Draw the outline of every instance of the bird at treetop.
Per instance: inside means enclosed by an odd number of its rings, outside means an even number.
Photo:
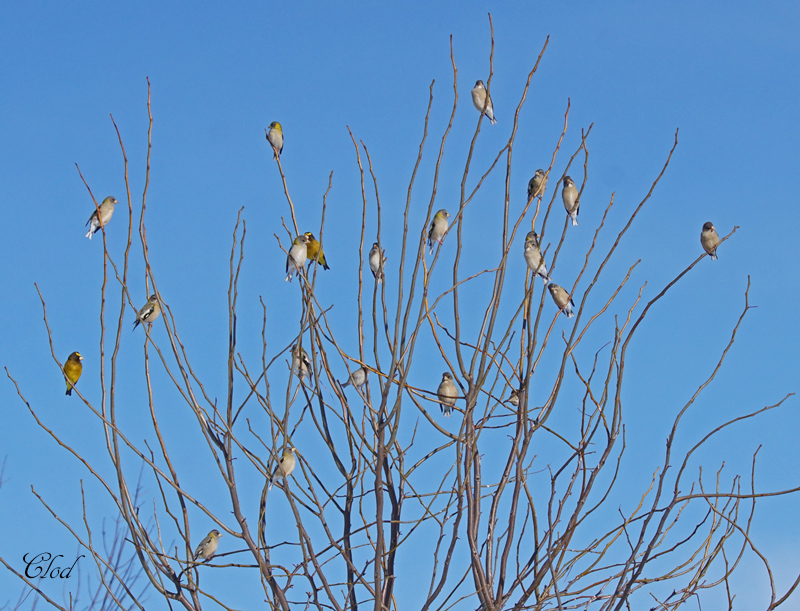
[[[567,318],[572,318],[574,314],[572,309],[575,305],[572,299],[565,289],[554,283],[549,283],[548,288],[554,301],[560,310],[563,311]]]
[[[292,346],[292,370],[301,380],[305,377],[309,375],[312,370],[312,364],[307,353],[303,347],[296,344]]]
[[[455,404],[458,394],[458,390],[453,380],[452,374],[449,372],[444,372],[442,375],[442,380],[437,390],[437,395],[440,402],[440,407],[445,417],[450,417],[452,408]]]
[[[702,228],[701,237],[701,243],[705,251],[710,255],[712,260],[718,259],[716,252],[720,239],[712,222],[705,222]]]
[[[330,269],[326,261],[326,259],[320,243],[311,232],[305,232],[305,236],[307,239],[307,260],[312,262],[316,259],[325,271]]]
[[[82,365],[81,361],[85,359],[78,352],[74,352],[69,355],[63,367],[64,373],[67,379],[66,395],[71,395],[73,387],[78,381],[82,372]]]
[[[274,120],[269,126],[266,137],[268,141],[274,149],[278,152],[274,154],[273,159],[277,159],[278,155],[282,153],[284,139],[282,127],[280,123]]]
[[[384,276],[384,265],[387,259],[385,255],[385,250],[380,249],[378,242],[375,242],[372,247],[369,253],[369,263],[370,269],[377,283],[382,283]]]
[[[449,220],[450,214],[444,209],[440,209],[435,215],[432,221],[428,236],[429,254],[433,254],[434,242],[438,242],[440,246],[443,244],[443,240],[449,226]]]
[[[562,195],[562,199],[566,210],[569,217],[571,217],[573,226],[577,226],[578,224],[577,218],[579,211],[580,202],[578,200],[578,190],[574,182],[570,176],[565,176],[563,184]]]
[[[294,240],[287,257],[286,270],[287,274],[285,280],[291,282],[296,270],[299,274],[306,262],[308,253],[307,246],[308,238],[304,235],[299,235]]]
[[[100,230],[101,226],[105,226],[109,222],[113,215],[114,207],[118,202],[113,196],[107,196],[95,211],[91,215],[85,225],[91,225],[85,237],[87,237],[91,240],[93,234]]]
[[[351,373],[348,379],[342,386],[342,389],[349,385],[353,385],[354,387],[358,388],[364,385],[367,379],[368,372],[367,368],[362,366]]]
[[[139,311],[136,319],[133,324],[133,331],[141,323],[151,323],[158,318],[161,311],[160,303],[157,296],[154,294],[149,297],[147,302]]]
[[[524,257],[529,269],[537,276],[541,277],[546,285],[550,280],[543,257],[541,253],[537,234],[533,230],[527,235],[524,247]]]
[[[543,169],[537,169],[534,175],[529,181],[527,190],[528,200],[531,200],[536,197],[543,196],[546,186],[548,180]]]
[[[471,92],[474,105],[479,112],[484,112],[492,124],[496,124],[497,122],[494,116],[493,106],[491,98],[486,90],[482,80],[478,80]],[[486,106],[485,111],[484,110],[484,105]]]
[[[219,539],[222,535],[218,530],[214,529],[209,532],[209,533],[200,543],[195,550],[193,558],[195,560],[201,559],[206,560],[210,559],[215,553],[218,547]]]
[[[275,469],[270,479],[269,488],[271,489],[277,479],[281,477],[285,479],[292,473],[296,465],[295,448],[293,447],[289,447],[285,449],[278,465]]]

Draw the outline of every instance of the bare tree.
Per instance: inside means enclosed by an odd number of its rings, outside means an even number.
[[[102,228],[105,253],[100,337],[110,354],[101,363],[102,402],[95,406],[74,390],[103,427],[112,479],[49,430],[32,405],[29,410],[40,426],[83,464],[117,506],[152,597],[195,610],[210,602],[229,610],[241,603],[240,591],[259,589],[270,608],[354,609],[358,608],[603,609],[641,608],[674,609],[716,590],[732,604],[736,577],[747,554],[759,558],[768,572],[772,610],[788,599],[800,580],[779,593],[766,558],[749,537],[757,500],[799,492],[798,488],[762,491],[755,484],[755,454],[750,474],[694,473],[690,462],[702,447],[728,427],[781,406],[791,394],[720,423],[685,452],[676,453],[673,444],[688,410],[722,367],[748,309],[749,278],[729,339],[703,382],[677,412],[649,486],[632,495],[618,483],[626,457],[624,383],[630,342],[663,298],[706,257],[704,253],[674,270],[674,278],[645,303],[645,286],[625,291],[638,260],[616,279],[609,265],[666,171],[678,142],[678,132],[650,189],[607,241],[613,193],[596,227],[582,220],[580,231],[594,233],[581,268],[570,277],[558,265],[572,224],[562,211],[560,189],[566,176],[581,174],[578,202],[589,180],[591,124],[566,162],[559,162],[570,116],[567,102],[562,130],[545,172],[548,187],[531,193],[522,206],[509,181],[519,118],[547,41],[523,86],[508,140],[487,168],[473,169],[474,147],[488,119],[479,113],[444,242],[427,252],[428,229],[438,208],[440,171],[459,98],[459,79],[451,42],[453,108],[435,149],[429,193],[416,181],[428,143],[434,83],[402,214],[401,250],[384,254],[385,228],[379,179],[367,146],[351,134],[362,194],[356,352],[351,353],[316,293],[319,263],[310,259],[293,290],[298,314],[290,343],[268,351],[267,304],[240,303],[238,290],[244,273],[247,224],[240,209],[232,234],[228,296],[227,386],[219,403],[196,373],[181,336],[184,331],[158,283],[158,270],[151,266],[146,229],[152,114],[149,100],[148,153],[137,235],[125,147],[117,129],[126,177],[129,228],[123,261],[112,260]],[[134,441],[119,424],[118,357],[125,324],[140,305],[131,293],[131,262],[138,255],[144,264],[145,295],[156,294],[164,316],[145,328],[143,355],[153,445]],[[226,493],[222,505],[176,466],[182,445],[158,426],[165,399],[150,380],[153,371],[167,377],[182,400],[187,429],[202,440],[193,452],[209,454],[217,468],[212,478]],[[504,173],[501,235],[485,236],[484,269],[464,269],[462,231],[490,174]],[[145,608],[120,571],[115,552],[98,548],[87,520],[84,534],[69,528],[97,565],[108,593],[120,606]],[[527,232],[535,230],[546,267],[574,302],[574,317],[567,320],[532,270],[516,274]],[[247,361],[240,350],[239,311],[262,307],[261,362]],[[437,360],[458,386],[452,419],[444,419],[437,390],[417,381]],[[286,194],[288,243],[275,233],[278,245],[287,255],[295,236],[303,235],[277,149],[274,163]],[[201,517],[226,537],[211,560],[193,559]],[[129,481],[143,463],[157,496],[138,507]],[[384,278],[379,283],[365,264],[374,238],[366,232],[372,218],[377,224],[376,242]],[[367,379],[343,386],[334,371],[364,369]],[[411,213],[412,193],[429,199],[425,219]],[[333,176],[322,199],[322,222],[315,234],[324,245],[327,198]],[[439,269],[442,249],[455,252],[453,271]],[[40,293],[53,359],[59,368],[44,300]],[[492,90],[494,34],[486,90]],[[279,465],[283,456],[295,466],[290,474]],[[260,481],[257,492],[240,483]],[[391,227],[400,227],[394,210]]]

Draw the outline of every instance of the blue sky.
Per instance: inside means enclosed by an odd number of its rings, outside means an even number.
[[[43,293],[59,359],[78,349],[86,358],[80,390],[99,401],[99,297],[102,278],[102,240],[82,237],[93,206],[75,168],[76,162],[97,197],[126,198],[121,155],[109,112],[119,127],[127,151],[135,215],[144,189],[147,82],[152,82],[153,142],[147,216],[148,241],[161,292],[176,314],[187,349],[211,396],[225,397],[227,275],[233,226],[242,205],[248,228],[239,320],[244,358],[260,361],[261,295],[267,304],[267,337],[272,353],[287,345],[296,331],[296,286],[283,283],[284,260],[273,234],[287,244],[280,217],[290,221],[281,183],[262,131],[273,119],[282,122],[286,137],[282,162],[303,230],[317,231],[330,173],[325,246],[332,269],[318,277],[318,298],[329,305],[346,351],[357,351],[355,318],[361,200],[359,176],[348,128],[368,146],[379,182],[390,271],[398,264],[399,220],[421,136],[430,83],[435,79],[428,148],[411,206],[423,227],[435,152],[452,108],[451,34],[458,73],[459,103],[443,166],[436,207],[456,207],[466,154],[478,117],[468,94],[476,79],[488,79],[488,10],[492,9],[495,43],[492,95],[498,126],[481,125],[470,184],[486,169],[507,139],[522,88],[548,34],[550,41],[521,112],[511,177],[512,208],[518,209],[533,170],[548,165],[570,99],[569,129],[550,178],[552,186],[591,123],[589,181],[583,194],[579,231],[568,233],[569,251],[562,255],[562,274],[573,277],[612,193],[616,201],[600,244],[607,249],[662,167],[679,127],[679,143],[668,170],[621,247],[607,275],[615,280],[641,258],[615,312],[623,313],[643,283],[645,302],[699,254],[702,222],[713,220],[721,236],[740,226],[713,263],[705,259],[653,310],[631,345],[626,383],[630,490],[638,490],[663,458],[663,442],[674,415],[711,371],[742,308],[748,275],[751,309],[720,373],[688,415],[678,445],[685,449],[716,424],[798,392],[800,325],[794,312],[798,301],[795,168],[800,146],[797,109],[800,9],[788,3],[571,3],[413,3],[242,3],[222,9],[211,3],[82,3],[8,2],[0,5],[0,198],[7,221],[2,224],[2,362],[45,422],[97,462],[106,459],[101,429],[75,397],[63,397],[63,381],[50,355],[35,281]],[[0,452],[6,459],[0,517],[6,527],[0,556],[19,563],[23,553],[46,549],[74,557],[75,544],[30,492],[32,486],[72,520],[80,520],[80,478],[91,478],[36,425],[8,379],[0,387],[3,411]],[[797,485],[796,397],[777,410],[733,428],[700,459],[706,475],[720,468],[749,474],[749,459],[761,443],[756,485],[773,490]],[[800,496],[761,501],[754,533],[784,589],[800,568],[796,517]],[[500,229],[503,186],[502,167],[490,177],[464,218],[464,273],[485,268],[487,243]],[[136,427],[146,405],[141,354],[144,336],[126,330],[135,314],[126,310],[119,384],[123,419],[142,440],[149,433]],[[415,382],[434,390],[444,367],[440,357],[420,352]],[[127,227],[124,204],[107,228],[111,254],[121,261]],[[130,289],[140,306],[147,299],[140,253],[135,244]],[[517,291],[525,269],[517,236],[507,290]],[[447,289],[453,250],[443,249],[434,290]],[[611,317],[584,348],[587,359],[604,344],[614,327]],[[741,600],[764,604],[763,589],[742,580]],[[114,511],[91,483],[95,521]],[[191,466],[194,447],[177,439],[175,453]],[[375,233],[374,198],[369,184],[368,248]],[[19,582],[0,571],[0,592],[18,592]],[[166,412],[164,425],[179,434],[183,416]],[[206,532],[212,526],[199,515],[193,532]],[[553,223],[561,223],[561,202],[556,198]],[[155,380],[169,402],[168,379]],[[187,478],[200,486],[200,473]]]

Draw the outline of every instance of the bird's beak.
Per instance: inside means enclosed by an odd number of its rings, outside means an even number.
[[[79,355],[79,360],[83,361],[84,359],[85,361],[84,357],[80,356]]]

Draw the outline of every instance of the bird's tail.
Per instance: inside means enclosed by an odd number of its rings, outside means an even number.
[[[70,386],[69,384],[65,393],[67,395],[71,396],[72,392],[72,386],[70,383]]]
[[[490,117],[490,122],[492,125],[497,124],[497,120],[493,117],[491,119]]]
[[[572,222],[572,226],[578,226],[577,215],[571,215]]]

